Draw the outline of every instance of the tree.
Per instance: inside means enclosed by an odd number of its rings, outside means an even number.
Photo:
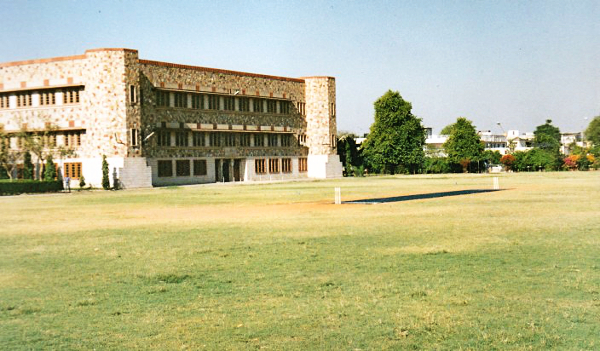
[[[103,155],[102,160],[102,185],[103,189],[107,190],[110,189],[109,171],[109,167],[108,163],[106,159],[106,155]]]
[[[481,156],[484,150],[484,146],[480,139],[472,122],[463,117],[459,117],[454,125],[448,138],[443,146],[446,152],[449,163],[458,164],[462,166],[463,172],[467,172],[470,162],[478,162],[481,160]]]
[[[441,130],[440,134],[443,135],[451,135],[454,127],[455,127],[455,123],[453,123],[446,126]]]
[[[594,146],[600,146],[600,116],[596,116],[590,123],[585,131],[584,137],[585,135],[586,140],[590,141]]]
[[[345,132],[341,132],[337,144],[337,151],[341,161],[345,168],[345,175],[349,176],[353,175],[354,168],[360,166],[360,160],[357,146],[355,141],[356,135],[352,133]]]
[[[14,150],[10,148],[10,136],[1,129],[0,130],[0,167],[3,171],[7,178],[12,180],[15,169],[16,170],[18,162],[22,156],[22,150]]]
[[[542,168],[546,170],[558,170],[562,165],[563,161],[560,153],[561,137],[559,128],[552,125],[552,120],[548,119],[545,124],[536,127],[534,134],[533,150],[530,150],[530,156],[536,168]]]
[[[505,166],[506,170],[509,171],[511,170],[516,160],[515,156],[511,155],[512,154],[508,154],[501,157],[500,162],[501,163]]]
[[[424,173],[431,174],[450,173],[451,171],[450,165],[447,162],[446,158],[442,157],[437,157],[426,157],[424,164]]]
[[[369,135],[363,147],[363,154],[371,165],[377,170],[392,174],[397,172],[410,173],[415,173],[423,166],[424,158],[425,130],[421,123],[421,119],[413,115],[411,111],[412,107],[411,103],[403,99],[399,93],[389,90],[374,103],[375,113],[375,121],[371,126]]]
[[[562,160],[555,155],[547,151],[538,148],[534,148],[525,152],[519,151],[515,152],[514,155],[516,159],[512,168],[517,171],[553,170],[557,170],[562,164]],[[558,165],[557,162],[561,162]]]
[[[44,173],[44,180],[47,181],[54,181],[56,177],[56,169],[55,165],[53,161],[52,155],[49,155],[46,159],[46,163]]]
[[[492,164],[499,164],[502,156],[499,151],[495,150],[484,150],[481,157],[481,160],[485,162],[489,165]]]
[[[25,152],[24,157],[24,158],[23,179],[34,179],[34,166],[32,162],[31,153],[29,152]]]
[[[20,141],[22,151],[29,152],[35,156],[39,164],[43,164],[49,155],[63,159],[67,157],[75,155],[74,149],[71,147],[59,146],[56,143],[56,133],[58,128],[50,122],[50,118],[44,115],[36,115],[35,119],[44,123],[45,126],[43,130],[29,131],[27,129],[23,129],[16,134]],[[35,178],[40,179],[44,177],[41,167],[38,174],[35,174]]]
[[[534,132],[534,148],[536,148],[550,152],[558,155],[560,149],[561,143],[561,137],[559,128],[552,125],[552,120],[548,119],[545,124],[536,127],[536,129]]]

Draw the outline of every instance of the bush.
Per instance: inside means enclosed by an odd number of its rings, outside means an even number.
[[[511,155],[512,154],[508,154],[501,157],[500,162],[501,163],[505,166],[506,170],[508,171],[512,170],[512,168],[516,160],[515,156]]]
[[[426,157],[424,164],[424,173],[433,174],[450,173],[452,170],[449,164],[445,158],[435,157]]]
[[[79,187],[81,188],[85,187],[86,184],[85,179],[83,175],[81,175],[79,181]]]
[[[27,151],[24,156],[24,160],[23,177],[25,179],[34,179],[34,166],[32,162],[31,154]]]
[[[63,185],[62,181],[46,181],[28,180],[8,181],[4,180],[0,182],[0,195],[14,195],[24,193],[36,193],[57,192],[63,190]]]
[[[109,172],[109,166],[105,155],[103,155],[102,162],[102,185],[103,189],[108,190],[110,189]]]
[[[56,167],[53,161],[52,155],[49,155],[46,160],[46,164],[44,174],[44,181],[50,182],[55,180],[56,176]]]

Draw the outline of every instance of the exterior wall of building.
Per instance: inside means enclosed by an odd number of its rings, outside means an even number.
[[[166,63],[138,59],[138,51],[127,49],[90,49],[83,55],[0,64],[0,128],[13,136],[21,132],[55,135],[57,146],[45,149],[43,157],[52,154],[57,164],[76,163],[89,184],[101,186],[101,155],[106,155],[110,165],[111,180],[118,177],[124,187],[215,182],[223,179],[223,165],[236,165],[236,176],[231,175],[232,180],[253,180],[302,178],[309,175],[307,155],[326,155],[328,160],[314,168],[322,169],[327,162],[331,163],[324,173],[319,171],[317,177],[341,176],[341,166],[338,174],[334,164],[336,128],[335,117],[335,79],[327,77],[296,79]],[[182,166],[187,159],[191,163],[200,159],[206,160],[206,174],[186,176],[182,167],[183,175],[159,176],[158,162],[169,160]],[[286,161],[286,170],[259,172],[255,170],[255,159]],[[227,141],[228,145],[210,145],[216,136]],[[205,142],[195,146],[197,133],[203,133]],[[78,91],[76,103],[69,94],[73,88]],[[21,106],[21,94],[28,94],[26,106]],[[48,92],[53,92],[52,104],[46,103]],[[208,109],[209,100],[216,102],[216,108]],[[167,144],[159,142],[159,137],[170,140]],[[77,134],[77,143],[68,143]],[[13,147],[19,146],[15,138]],[[40,167],[43,160],[36,160]],[[158,95],[164,100],[159,103]]]
[[[56,135],[57,146],[47,148],[43,153],[44,158],[51,154],[59,167],[66,162],[82,163],[81,168],[89,184],[99,185],[101,178],[101,162],[97,161],[103,155],[107,156],[116,167],[122,167],[124,157],[128,156],[126,139],[121,141],[122,133],[125,129],[128,112],[125,92],[127,82],[125,78],[126,57],[130,61],[137,60],[137,51],[122,49],[99,49],[86,51],[84,55],[59,58],[0,64],[0,94],[9,95],[11,102],[9,108],[0,110],[0,123],[5,132],[14,135],[20,132]],[[31,94],[31,104],[27,106],[16,106],[15,99],[18,94]],[[66,90],[78,89],[78,102],[66,101]],[[78,134],[78,142],[74,145],[68,145],[65,141],[68,135]],[[43,104],[43,94],[53,94],[53,103]],[[43,163],[34,155],[34,162]]]
[[[333,178],[342,176],[342,165],[336,152],[337,131],[336,118],[335,79],[331,77],[310,77],[305,79],[306,83],[306,113],[308,144],[309,148],[308,165],[309,172],[308,176],[312,178]]]

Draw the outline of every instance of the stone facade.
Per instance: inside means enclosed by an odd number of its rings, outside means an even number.
[[[53,135],[54,142],[49,144],[43,155],[52,154],[62,171],[76,179],[82,173],[90,185],[99,186],[101,181],[101,157],[106,154],[111,169],[124,187],[141,187],[150,185],[187,184],[221,181],[245,181],[301,178],[306,177],[327,178],[341,176],[341,165],[336,155],[335,79],[330,77],[288,78],[152,61],[139,59],[137,51],[128,49],[96,49],[87,51],[84,55],[7,63],[0,64],[0,126],[5,134],[12,137],[12,147],[17,149],[19,134]]]

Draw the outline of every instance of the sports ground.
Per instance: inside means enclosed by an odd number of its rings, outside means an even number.
[[[3,349],[125,349],[296,350],[319,349],[352,350],[387,349],[560,349],[588,350],[600,349],[600,171],[486,175],[394,176],[261,184],[220,184],[111,192],[91,191],[46,195],[0,197],[0,344]],[[340,187],[344,204],[334,205],[334,187]],[[492,192],[493,176],[498,176],[501,190]],[[362,204],[365,199],[387,199]]]

